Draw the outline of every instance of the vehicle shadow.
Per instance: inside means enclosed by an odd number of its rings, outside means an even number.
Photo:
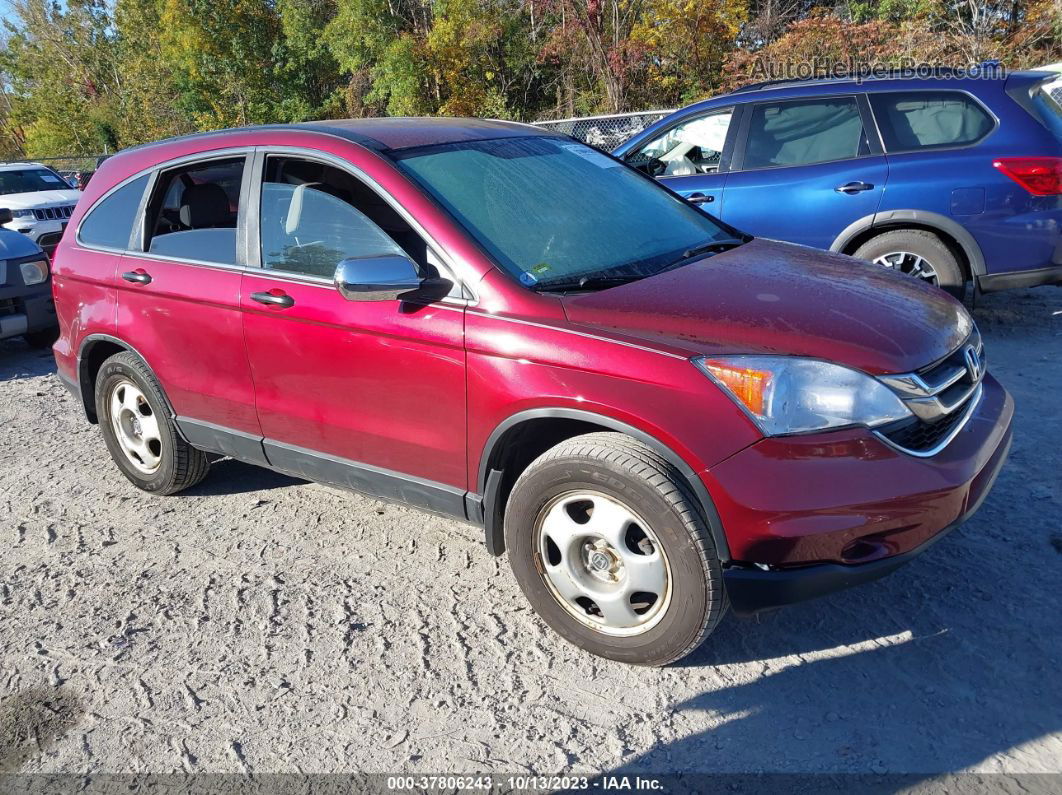
[[[285,488],[304,484],[308,482],[273,470],[232,459],[225,458],[213,462],[208,475],[202,482],[182,493],[191,496],[222,496]]]
[[[19,338],[14,338],[0,341],[0,382],[43,376],[56,371],[56,367],[54,357],[50,349],[41,350],[32,348]]]
[[[976,577],[938,577],[936,560],[928,555],[911,571],[874,586],[865,586],[855,606],[835,603],[855,592],[781,611],[756,622],[728,620],[686,664],[690,666],[714,666],[723,681],[731,681],[727,665],[757,660],[764,663],[763,673],[752,679],[702,693],[673,706],[674,714],[701,713],[716,727],[654,748],[609,774],[664,773],[801,774],[751,787],[749,791],[790,791],[797,782],[816,792],[833,791],[824,774],[838,776],[836,791],[866,791],[867,782],[853,780],[853,774],[868,776],[886,791],[905,789],[923,780],[985,763],[991,770],[996,755],[1013,751],[1018,765],[1047,771],[1058,767],[1058,757],[1026,759],[1019,746],[1062,730],[1062,696],[1056,684],[1062,622],[1045,609],[1028,616],[1011,599],[986,597]],[[1000,577],[986,559],[969,561],[970,570],[992,580],[990,588],[1003,594],[1021,574]],[[946,605],[922,614],[902,595],[913,592]],[[941,617],[964,604],[977,615],[957,625]],[[1042,582],[1041,601],[1054,599],[1056,583]],[[703,790],[704,780],[690,779],[689,791]],[[891,610],[886,606],[899,600],[905,607]],[[728,789],[742,789],[740,775]],[[942,557],[950,554],[946,547],[934,553]]]

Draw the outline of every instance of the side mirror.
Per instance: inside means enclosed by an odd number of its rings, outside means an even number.
[[[13,222],[13,216],[11,210],[7,208],[0,208],[0,225],[4,225]]]
[[[440,287],[444,280],[434,279],[421,280],[414,262],[402,255],[383,255],[372,257],[343,259],[338,265],[335,275],[336,287],[343,297],[352,301],[385,301],[416,297],[415,293],[424,289]]]

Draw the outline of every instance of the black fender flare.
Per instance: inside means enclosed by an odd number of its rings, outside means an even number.
[[[848,225],[835,239],[829,250],[835,252],[842,252],[854,238],[873,228],[912,225],[936,230],[954,239],[964,253],[969,264],[972,276],[978,278],[987,274],[984,257],[979,245],[970,233],[955,220],[937,213],[922,210],[900,209],[878,212],[859,219]]]
[[[524,422],[540,419],[571,419],[594,424],[632,437],[652,448],[678,470],[695,496],[721,562],[726,565],[730,560],[730,550],[719,514],[709,493],[695,470],[680,456],[649,433],[611,417],[584,410],[565,408],[536,408],[518,412],[506,418],[492,431],[485,444],[480,459],[477,486],[484,499],[483,519],[488,549],[499,555],[504,549],[503,527],[497,508],[493,503],[497,496],[500,477],[494,474],[499,470],[491,470],[490,465],[500,441],[507,432]]]
[[[87,355],[94,345],[100,342],[106,342],[111,343],[138,357],[151,372],[156,373],[148,361],[139,350],[124,340],[106,333],[92,333],[83,338],[78,349],[76,373],[77,380],[76,389],[80,395],[86,416],[91,422],[95,422],[95,399],[94,390],[90,388],[90,380],[88,376],[88,366]],[[160,381],[159,388],[171,419],[176,418],[176,413]]]

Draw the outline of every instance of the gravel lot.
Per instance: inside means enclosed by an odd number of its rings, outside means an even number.
[[[51,358],[12,340],[0,344],[0,772],[408,772],[787,771],[932,774],[965,769],[987,773],[1062,772],[1062,609],[1062,409],[1062,289],[1043,288],[984,297],[974,311],[987,343],[990,367],[1014,394],[1018,405],[1013,453],[993,493],[973,521],[887,580],[753,620],[728,619],[703,648],[679,667],[646,671],[592,658],[556,638],[530,613],[503,560],[490,558],[473,528],[229,461],[219,462],[205,483],[180,497],[153,498],[136,491],[110,462],[96,427],[88,425],[55,377]]]

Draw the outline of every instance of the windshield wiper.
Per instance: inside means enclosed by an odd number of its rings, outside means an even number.
[[[536,284],[531,289],[537,292],[561,292],[579,290],[588,290],[603,289],[628,283],[644,278],[644,275],[627,274],[623,275],[600,276],[590,275],[569,279],[557,279]]]
[[[706,253],[718,253],[724,251],[743,245],[747,241],[735,238],[710,241],[690,248],[684,251],[681,256],[680,261],[688,259]]]

